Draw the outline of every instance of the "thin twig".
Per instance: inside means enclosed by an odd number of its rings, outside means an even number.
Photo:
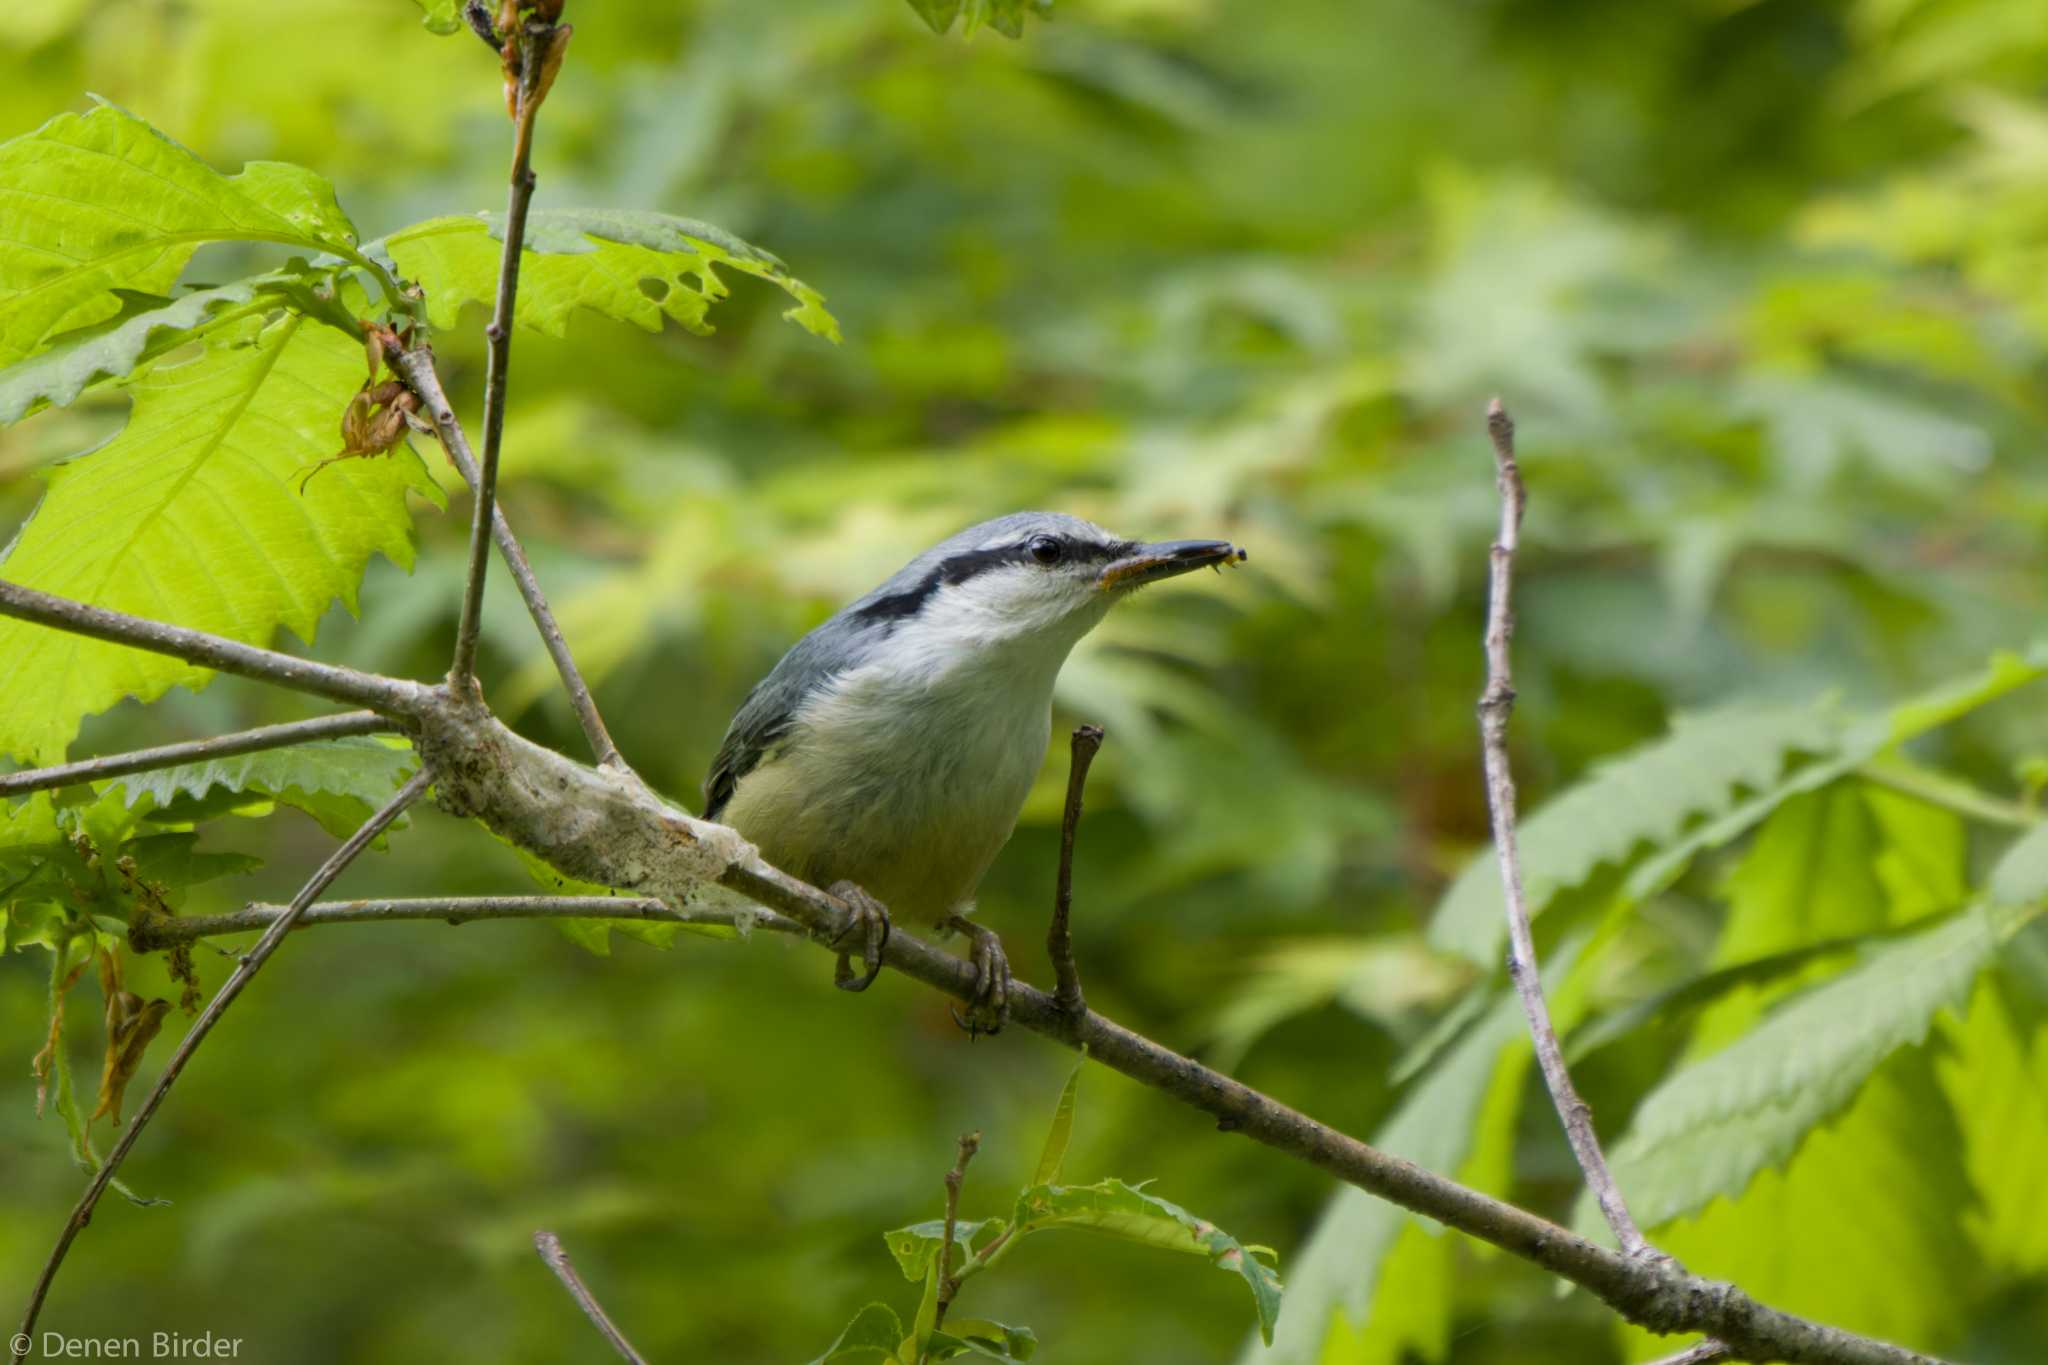
[[[1732,1351],[1724,1343],[1709,1340],[1698,1344],[1669,1356],[1660,1358],[1648,1365],[1713,1365],[1717,1362],[1732,1360]]]
[[[521,56],[514,121],[515,134],[501,258],[493,317],[486,330],[487,350],[482,458],[474,488],[474,501],[465,585],[449,679],[459,692],[468,688],[473,678],[496,493],[507,394],[511,337],[526,222],[536,180],[530,165],[535,120],[541,102],[537,95],[543,53],[551,40],[551,34],[536,38],[523,29],[506,40],[519,42]]]
[[[534,1233],[534,1243],[541,1258],[567,1290],[600,1333],[622,1358],[636,1365],[646,1365],[644,1360],[613,1323],[576,1272],[558,1238],[552,1231],[542,1230]]]
[[[748,926],[779,933],[803,933],[795,922],[771,910],[751,909],[735,911],[678,909],[654,898],[589,896],[511,896],[385,899],[313,903],[297,917],[296,930],[325,925],[437,920],[454,926],[480,920],[588,918],[634,920],[685,925]],[[204,938],[267,929],[288,907],[257,902],[237,911],[205,916],[155,916],[138,924],[130,933],[131,946],[143,953]]]
[[[1073,859],[1088,770],[1105,737],[1104,729],[1092,724],[1079,726],[1071,734],[1070,769],[1062,823],[1055,903],[1047,944],[1056,979],[1055,1000],[1064,1012],[1079,1015],[1086,1007],[1071,937],[1070,922]]]
[[[16,1365],[26,1358],[37,1318],[55,1276],[74,1240],[89,1222],[99,1200],[193,1054],[228,1007],[281,944],[300,914],[431,784],[431,775],[423,767],[317,869],[288,906],[246,955],[190,1029],[165,1066],[162,1075],[106,1157],[67,1220],[38,1279],[14,1342]]]
[[[1509,970],[1527,1018],[1540,1068],[1580,1167],[1624,1253],[1633,1257],[1653,1254],[1627,1208],[1604,1158],[1588,1106],[1578,1093],[1569,1074],[1542,989],[1520,869],[1516,825],[1516,794],[1507,750],[1506,731],[1514,700],[1511,653],[1513,627],[1512,574],[1526,496],[1515,454],[1513,421],[1496,398],[1489,407],[1487,425],[1495,460],[1501,510],[1498,537],[1491,548],[1489,606],[1484,641],[1488,681],[1478,705],[1488,803],[1503,886],[1510,941]]]
[[[944,1179],[946,1194],[934,1328],[942,1325],[948,1310],[960,1287],[960,1280],[953,1275],[952,1267],[959,1201],[966,1168],[979,1149],[980,1135],[979,1130],[960,1135],[955,1163]]]
[[[494,497],[492,534],[561,679],[596,761],[602,766],[624,767],[623,760],[607,729],[538,582],[532,566]],[[411,349],[393,348],[387,351],[387,361],[417,393],[447,455],[474,493],[480,482],[480,469],[437,373],[430,348],[420,344]]]
[[[150,748],[0,776],[0,798],[81,782],[94,781],[193,762],[227,757],[339,737],[388,732],[397,728],[391,721],[370,711],[358,711],[320,718],[266,726],[217,737]]]
[[[410,717],[420,709],[424,690],[419,684],[308,660],[194,630],[85,604],[0,580],[0,615],[26,620],[76,634],[179,658],[194,664],[342,702],[365,706],[387,716]]]

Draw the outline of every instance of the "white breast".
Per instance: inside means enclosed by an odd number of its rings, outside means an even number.
[[[723,817],[762,848],[769,861],[817,885],[852,879],[905,919],[929,922],[966,909],[994,858],[1007,840],[1047,750],[1053,683],[1069,649],[1100,614],[1077,621],[1071,632],[1032,631],[1008,640],[976,631],[975,603],[948,600],[968,595],[945,590],[917,617],[901,624],[874,661],[832,677],[798,708],[787,736],[740,782]]]

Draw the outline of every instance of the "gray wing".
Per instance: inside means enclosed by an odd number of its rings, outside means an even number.
[[[751,692],[735,714],[704,783],[705,819],[717,820],[744,777],[760,764],[792,727],[802,702],[835,674],[862,661],[867,651],[859,648],[859,634],[843,611],[801,639]]]

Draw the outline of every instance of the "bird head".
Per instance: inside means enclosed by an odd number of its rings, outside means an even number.
[[[1243,561],[1247,552],[1223,540],[1134,541],[1074,516],[1050,512],[1020,512],[973,526],[927,550],[874,592],[848,609],[848,614],[870,627],[916,621],[925,633],[936,633],[964,644],[1045,643],[1063,655],[1115,603],[1145,585],[1197,569]]]

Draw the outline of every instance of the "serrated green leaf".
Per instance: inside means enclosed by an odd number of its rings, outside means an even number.
[[[895,1361],[897,1348],[904,1335],[902,1326],[894,1311],[886,1304],[876,1302],[865,1305],[823,1354],[812,1361],[809,1365],[828,1365],[841,1361]]]
[[[776,284],[797,301],[784,315],[815,334],[837,341],[840,331],[818,292],[789,274],[779,259],[710,224],[651,211],[607,210],[536,211],[529,217],[514,321],[551,336],[565,337],[570,316],[580,307],[655,332],[670,317],[694,332],[709,333],[709,307],[730,292],[715,268],[722,265]],[[502,217],[494,213],[431,219],[396,232],[379,244],[406,274],[426,289],[429,321],[440,329],[453,326],[463,306],[494,299],[501,251]]]
[[[2014,906],[2033,904],[2048,897],[2048,822],[2044,822],[2011,844],[1994,866],[1987,883],[1988,893],[1993,903]]]
[[[459,32],[463,27],[460,0],[415,0],[422,11],[422,25],[436,35],[445,36]]]
[[[1816,1132],[1785,1171],[1762,1171],[1737,1200],[1715,1203],[1695,1219],[1657,1229],[1652,1240],[1698,1274],[1735,1282],[1777,1307],[1840,1327],[1931,1351],[1945,1348],[1958,1321],[1957,1306],[1979,1293],[1982,1279],[1957,1215],[1970,1198],[1960,1165],[1955,1124],[1921,1054],[1904,1052],[1881,1069],[1838,1120]],[[1680,1340],[1619,1328],[1631,1361],[1666,1357],[1683,1344]]]
[[[908,0],[910,7],[935,33],[943,35],[949,30],[958,17],[962,8],[963,0]]]
[[[1962,1021],[1943,1022],[1951,1048],[1936,1060],[1936,1071],[1962,1132],[1964,1162],[1977,1196],[1962,1218],[1973,1241],[1993,1268],[2019,1277],[2048,1271],[2048,1165],[2040,1158],[2048,1149],[2048,1015],[2014,1007],[1995,972],[1980,984]]]
[[[1077,1062],[1062,1089],[1032,1183],[1036,1185],[1052,1184],[1058,1180],[1071,1139],[1079,1077],[1087,1062],[1085,1055]]]
[[[1031,13],[1043,17],[1051,11],[1051,0],[908,0],[910,7],[937,34],[946,34],[957,20],[964,18],[963,36],[971,36],[985,24],[1012,39],[1021,38],[1026,14]]]
[[[342,738],[194,763],[115,778],[107,784],[131,809],[145,799],[152,814],[174,818],[195,818],[194,805],[216,792],[258,796],[291,805],[313,816],[328,832],[346,838],[399,788],[419,763],[411,749],[390,745],[369,737]]]
[[[925,1277],[928,1267],[937,1256],[944,1233],[944,1220],[930,1220],[888,1231],[884,1235],[885,1243],[908,1281],[917,1282]],[[974,1239],[987,1229],[992,1236],[1000,1233],[1006,1224],[1001,1217],[970,1221],[956,1220],[954,1244],[963,1254],[972,1254]]]
[[[1545,804],[1521,824],[1520,841],[1525,889],[1532,914],[1539,913],[1557,893],[1585,882],[1602,865],[1621,866],[1643,850],[1674,839],[1694,821],[1724,811],[1742,789],[1760,789],[1777,782],[1794,753],[1831,753],[1839,741],[1839,719],[1816,706],[1762,708],[1737,706],[1678,720],[1668,736],[1598,768],[1588,779]],[[1496,958],[1504,930],[1499,873],[1489,848],[1471,860],[1440,902],[1429,933],[1433,945],[1486,964]]]
[[[225,313],[256,298],[256,281],[246,281],[191,293],[174,300],[116,290],[125,305],[122,312],[94,326],[55,339],[49,348],[0,371],[0,424],[11,423],[47,405],[67,406],[89,385],[99,379],[125,377],[144,361],[189,341],[196,330],[222,320]]]
[[[102,104],[84,115],[63,114],[32,132],[0,144],[0,365],[9,365],[41,349],[51,337],[116,315],[122,309],[118,289],[165,295],[200,244],[220,240],[264,241],[356,259],[354,229],[336,203],[331,185],[311,172],[281,163],[253,162],[238,176],[226,177],[145,122],[112,105]]]
[[[1168,1250],[1206,1256],[1216,1267],[1242,1276],[1252,1293],[1263,1339],[1271,1343],[1282,1292],[1279,1276],[1246,1248],[1216,1226],[1163,1199],[1113,1178],[1085,1186],[1036,1185],[1020,1193],[1012,1223],[1022,1233],[1054,1227],[1082,1228]]]
[[[1816,942],[1853,937],[1884,926],[1888,919],[1886,895],[1875,871],[1880,837],[1857,783],[1838,782],[1816,792],[1802,794],[1785,802],[1763,824],[1750,848],[1722,885],[1731,909],[1713,960],[1716,967],[1764,957]]]
[[[1960,1005],[1999,942],[1991,914],[1974,908],[1871,950],[1860,964],[1796,996],[1739,1040],[1670,1076],[1643,1100],[1625,1137],[1610,1153],[1615,1179],[1646,1227],[1690,1214],[1717,1196],[1740,1193],[1758,1172],[1790,1159],[1811,1131],[1845,1109],[1873,1070],[1898,1048],[1923,1041],[1938,1009]],[[1577,1224],[1591,1236],[1598,1232],[1599,1218],[1589,1199],[1581,1199]]]
[[[301,487],[303,475],[338,447],[337,420],[364,373],[361,347],[331,329],[288,315],[271,323],[253,317],[213,333],[202,356],[185,363],[154,362],[129,381],[136,400],[126,427],[104,447],[52,469],[45,498],[0,567],[10,581],[83,601],[256,644],[267,643],[280,625],[311,641],[319,617],[337,596],[353,611],[357,582],[374,552],[409,568],[414,548],[408,490],[439,500],[440,495],[412,450],[334,464]],[[176,660],[14,621],[0,622],[0,751],[37,764],[59,761],[82,719],[128,696],[150,701],[174,685],[202,686],[211,673]]]

